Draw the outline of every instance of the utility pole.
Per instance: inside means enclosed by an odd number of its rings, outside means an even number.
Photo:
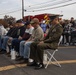
[[[24,0],[22,0],[22,20],[24,17]]]

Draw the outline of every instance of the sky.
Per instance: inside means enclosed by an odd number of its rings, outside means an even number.
[[[71,19],[69,18],[74,17],[76,20],[76,4],[76,0],[24,0],[24,10],[28,10],[25,12],[24,11],[24,16],[31,15],[35,15],[45,13],[56,14],[60,14],[64,16],[61,18],[66,19]],[[22,17],[22,9],[21,11],[22,7],[22,0],[0,0],[0,18],[2,18],[6,15],[12,16],[16,18],[17,19],[23,18]],[[66,5],[71,3],[75,3],[75,4],[69,5],[64,7],[62,6]],[[55,8],[58,7],[60,8]]]

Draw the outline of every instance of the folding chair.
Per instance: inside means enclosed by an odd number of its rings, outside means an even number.
[[[46,69],[47,67],[48,66],[50,62],[55,65],[61,67],[61,66],[54,56],[57,51],[59,50],[57,49],[53,50],[53,49],[46,49],[45,51],[44,49],[44,54],[46,50],[47,56],[47,58],[48,60],[45,66]],[[59,41],[58,45],[58,47],[61,42],[63,37],[63,36],[61,36]],[[54,52],[51,53],[50,51],[52,50]],[[55,64],[52,60],[52,58],[55,62]],[[48,55],[49,55],[49,56],[48,57]]]

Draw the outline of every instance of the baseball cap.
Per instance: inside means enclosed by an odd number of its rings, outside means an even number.
[[[22,23],[22,20],[17,20],[16,23]]]
[[[30,24],[30,22],[28,21],[26,22],[25,23],[26,26]]]
[[[31,19],[33,20],[29,23],[34,24],[36,23],[39,24],[39,19],[37,18],[33,18],[35,19]]]

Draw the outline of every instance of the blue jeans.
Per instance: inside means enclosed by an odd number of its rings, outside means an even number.
[[[14,38],[12,41],[12,50],[14,47],[16,51],[19,52],[19,48],[20,42],[23,40],[18,40],[18,38]]]
[[[29,58],[30,52],[30,46],[33,41],[29,41],[25,43],[25,41],[21,41],[20,44],[20,49],[19,53],[20,51],[20,56],[23,56],[25,58]]]
[[[1,41],[2,39],[0,35],[0,50],[2,45],[1,46]]]
[[[7,42],[9,38],[9,36],[4,36],[6,37],[3,37],[2,49],[6,50]]]

